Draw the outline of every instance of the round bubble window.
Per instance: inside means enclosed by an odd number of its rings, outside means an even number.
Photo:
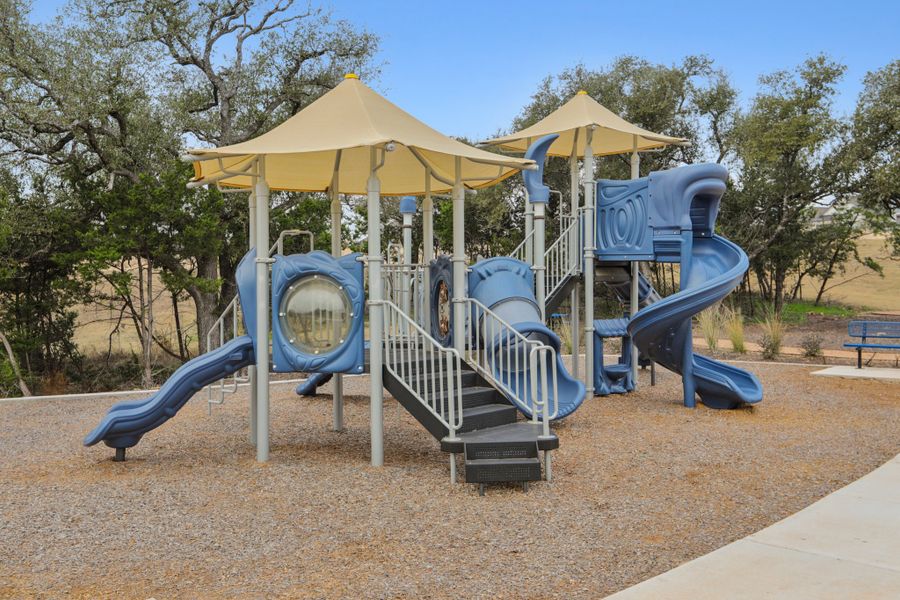
[[[344,289],[337,283],[329,278],[320,276],[308,276],[294,282],[283,296],[279,312],[279,316],[283,330],[289,341],[300,352],[311,354],[322,354],[330,352],[338,348],[348,336],[352,323],[352,308],[350,299]]]

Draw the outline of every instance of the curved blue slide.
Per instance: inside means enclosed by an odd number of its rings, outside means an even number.
[[[570,375],[563,364],[560,349],[561,345],[558,336],[543,323],[534,292],[533,272],[527,263],[507,257],[497,257],[478,262],[471,267],[468,277],[469,296],[478,301],[528,339],[549,345],[556,351],[557,389],[557,399],[552,398],[553,390],[548,390],[550,396],[548,400],[551,407],[558,402],[557,420],[565,417],[575,411],[583,402],[585,395],[585,385]],[[528,363],[524,348],[519,348],[520,361],[493,360],[494,375],[512,390],[524,390],[523,396],[530,397],[531,374],[525,365]],[[497,357],[501,349],[510,349],[510,340],[504,338],[502,333],[495,334],[481,322],[480,315],[472,314],[473,327],[478,327],[482,338],[491,335],[494,339],[486,342]],[[509,398],[525,416],[532,417],[532,411],[530,406]],[[553,365],[545,364],[546,372],[551,374]],[[550,357],[549,353],[546,358],[549,364]]]
[[[323,385],[332,379],[333,375],[332,373],[324,373],[318,372],[309,374],[307,379],[296,387],[296,393],[301,396],[315,396],[317,392],[317,388]]]
[[[721,236],[693,239],[690,266],[683,289],[639,311],[629,322],[627,329],[639,350],[657,363],[683,377],[685,405],[694,406],[694,393],[699,394],[702,403],[712,408],[732,408],[762,400],[762,386],[754,375],[746,371],[701,355],[692,354],[691,318],[697,313],[723,299],[738,285],[749,265],[747,257],[741,248]]]
[[[248,336],[240,336],[212,351],[192,359],[180,367],[155,394],[144,400],[122,402],[112,406],[102,421],[84,440],[84,445],[89,446],[102,441],[108,446],[122,451],[137,444],[143,435],[161,425],[174,416],[198,390],[256,362],[252,339]]]

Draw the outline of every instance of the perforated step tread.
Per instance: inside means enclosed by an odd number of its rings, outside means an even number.
[[[518,458],[514,459],[489,459],[465,460],[465,475],[467,483],[519,482],[526,481],[538,481],[542,479],[540,458]]]
[[[516,422],[518,412],[515,407],[509,404],[502,404],[492,403],[472,407],[464,409],[463,414],[463,423],[460,432],[467,432],[477,430],[492,428],[497,426]]]

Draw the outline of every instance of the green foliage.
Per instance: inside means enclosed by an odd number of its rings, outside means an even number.
[[[835,304],[817,305],[810,302],[800,301],[793,301],[785,304],[782,314],[782,318],[786,323],[793,324],[806,324],[809,314],[814,314],[837,318],[852,318],[857,315],[857,311],[851,308]]]
[[[0,173],[0,330],[6,334],[18,359],[25,378],[33,381],[39,373],[59,369],[68,361],[79,359],[73,340],[76,313],[72,309],[87,296],[88,287],[74,276],[83,255],[83,235],[89,224],[82,206],[75,202],[53,202],[59,191],[42,178],[33,178],[28,193],[20,188],[15,177],[8,173]]]

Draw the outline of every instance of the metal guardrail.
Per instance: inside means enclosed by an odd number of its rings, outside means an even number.
[[[454,440],[463,422],[462,387],[462,358],[455,349],[443,347],[397,305],[387,300],[382,302],[384,318],[384,344],[383,367],[393,375],[409,392],[420,403],[448,429],[447,439]],[[452,482],[456,483],[456,464],[455,455],[450,456]]]
[[[235,296],[207,333],[206,342],[207,352],[220,347],[226,343],[226,336],[231,335],[231,339],[237,336],[243,321],[240,317],[241,313],[239,298]],[[207,386],[208,394],[207,403],[208,413],[211,414],[212,406],[224,404],[226,394],[232,394],[237,391],[239,383],[245,383],[250,380],[246,368],[235,372],[231,377],[221,379]],[[226,322],[231,318],[231,332],[226,331]],[[213,346],[213,334],[218,334],[217,344]]]
[[[549,436],[549,422],[558,415],[558,380],[556,352],[553,347],[526,337],[476,299],[468,297],[465,301],[470,319],[467,335],[467,361],[483,376],[521,408],[531,413],[531,422],[543,424],[543,435]],[[511,374],[505,381],[502,377],[503,373]]]
[[[509,256],[523,262],[529,262],[527,259],[527,249],[529,242],[533,241],[534,237],[534,231],[531,231],[514,250],[510,252]]]
[[[386,263],[382,265],[382,277],[385,298],[402,309],[405,314],[410,316],[414,322],[420,326],[424,327],[426,309],[424,287],[426,266],[417,264],[408,265],[395,263],[390,264]]]
[[[568,222],[566,228],[546,251],[544,255],[545,269],[545,281],[546,297],[552,296],[568,277],[578,272],[582,250],[579,241],[578,228],[579,221],[568,217],[561,224]]]

